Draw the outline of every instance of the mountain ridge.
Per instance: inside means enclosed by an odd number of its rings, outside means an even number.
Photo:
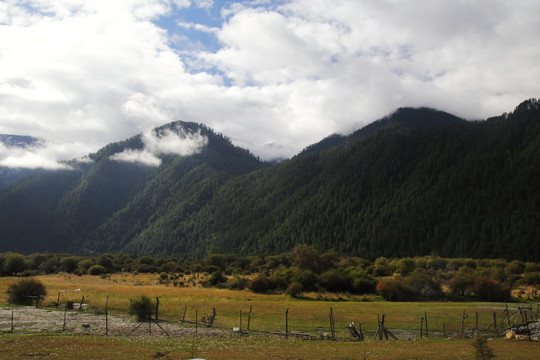
[[[160,155],[161,166],[153,167],[111,160],[111,156],[129,148],[139,150],[145,148],[140,135],[105,147],[90,156],[95,163],[81,165],[77,170],[35,175],[18,181],[0,192],[0,251],[65,251],[88,254],[122,251],[132,254],[203,256],[212,252],[251,254],[273,254],[290,250],[300,243],[312,245],[321,250],[333,249],[338,252],[371,258],[433,254],[449,257],[498,257],[539,261],[539,225],[534,215],[540,213],[537,170],[540,166],[540,113],[537,100],[530,99],[517,106],[513,112],[478,122],[469,122],[433,109],[404,109],[397,111],[369,129],[359,130],[333,146],[320,147],[319,151],[303,152],[289,160],[272,165],[261,162],[247,151],[233,146],[229,140],[201,125],[180,122],[164,125],[159,132],[181,124],[189,134],[199,131],[209,142],[200,152],[190,156]],[[405,115],[413,117],[400,126],[392,126],[392,120]]]

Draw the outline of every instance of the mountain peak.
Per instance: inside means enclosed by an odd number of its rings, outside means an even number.
[[[311,145],[304,149],[301,153],[310,153],[323,151],[332,147],[347,144],[355,143],[371,135],[375,134],[381,130],[394,128],[409,129],[414,129],[435,128],[465,122],[465,120],[443,111],[438,110],[426,107],[415,108],[409,107],[401,107],[392,113],[359,129],[348,135],[344,135],[334,134],[327,137],[315,144]]]

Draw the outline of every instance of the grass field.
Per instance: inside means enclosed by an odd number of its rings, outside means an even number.
[[[45,284],[48,294],[44,305],[56,303],[59,291],[61,304],[69,300],[79,303],[83,295],[91,311],[103,312],[107,295],[109,312],[127,316],[130,300],[143,295],[160,298],[160,319],[178,323],[187,307],[186,320],[194,320],[196,309],[199,316],[209,314],[215,306],[217,314],[216,326],[228,330],[240,325],[240,310],[243,314],[242,327],[246,328],[250,304],[253,308],[250,329],[262,333],[285,329],[285,312],[288,307],[289,331],[306,331],[316,335],[329,329],[329,312],[332,307],[337,335],[342,341],[320,341],[277,338],[273,336],[241,336],[230,338],[198,338],[194,346],[193,339],[163,338],[114,337],[49,334],[4,334],[0,336],[0,358],[13,359],[31,358],[36,359],[84,359],[81,354],[89,354],[87,358],[146,359],[159,357],[159,353],[166,355],[161,358],[186,359],[193,355],[209,359],[466,359],[473,359],[471,340],[448,340],[440,338],[443,321],[448,335],[459,331],[463,310],[468,316],[464,323],[466,328],[474,327],[475,313],[479,313],[479,329],[484,330],[492,320],[493,310],[500,316],[505,305],[498,303],[451,302],[419,302],[395,303],[382,301],[376,297],[366,298],[332,294],[324,295],[310,294],[304,299],[296,299],[281,295],[263,295],[250,292],[198,287],[181,288],[158,283],[158,275],[116,274],[106,278],[86,275],[82,276],[56,274],[36,277]],[[490,344],[500,359],[540,359],[540,343],[507,341],[495,338]],[[386,314],[386,326],[405,341],[369,341],[360,343],[350,341],[346,327],[350,322],[361,323],[365,334],[371,339],[377,327],[377,316]],[[430,339],[419,340],[420,320],[424,313],[428,315]],[[5,289],[15,278],[0,278],[0,303],[6,304]]]
[[[474,359],[474,351],[471,340],[453,340],[433,339],[413,341],[384,342],[376,341],[355,342],[347,341],[317,341],[263,337],[244,337],[221,339],[199,339],[195,342],[191,339],[165,338],[134,338],[95,336],[63,336],[56,334],[8,335],[0,335],[0,359],[169,359],[188,359],[194,357],[216,360],[227,359],[247,360],[268,359],[430,359]],[[514,342],[498,339],[487,342],[494,351],[497,359],[517,359],[521,360],[538,359],[540,348],[539,343],[527,342]]]

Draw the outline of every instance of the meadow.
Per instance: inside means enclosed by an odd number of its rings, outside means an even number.
[[[210,315],[214,307],[217,313],[215,327],[231,330],[240,326],[240,312],[242,312],[242,328],[246,329],[248,314],[251,307],[250,331],[264,332],[285,331],[285,313],[288,308],[288,325],[290,331],[302,331],[316,334],[329,331],[329,313],[331,307],[337,336],[347,338],[349,333],[346,327],[350,322],[361,323],[363,332],[372,337],[377,328],[378,316],[386,315],[386,327],[401,337],[418,338],[421,318],[427,314],[430,335],[442,336],[443,321],[448,336],[460,330],[463,310],[466,314],[465,327],[469,328],[475,326],[475,317],[478,312],[480,330],[486,329],[493,318],[493,312],[502,317],[505,303],[479,302],[390,302],[381,300],[378,296],[361,296],[327,293],[322,294],[308,293],[301,298],[295,298],[281,294],[257,294],[247,290],[239,291],[198,286],[180,287],[160,283],[158,275],[121,273],[108,276],[61,274],[35,276],[45,284],[48,294],[43,302],[43,306],[53,306],[59,298],[61,304],[70,301],[79,304],[84,294],[84,301],[90,311],[103,314],[108,295],[108,310],[110,314],[129,315],[130,299],[136,299],[145,294],[153,299],[159,296],[159,320],[176,322],[185,317],[186,320],[195,320],[195,310],[200,317]],[[1,277],[0,282],[0,304],[6,304],[6,290],[8,285],[16,279],[11,277]],[[518,304],[510,304],[511,314]]]
[[[492,320],[493,312],[502,317],[505,303],[473,302],[386,302],[375,296],[354,296],[346,294],[323,294],[309,293],[301,298],[294,298],[281,294],[257,294],[247,290],[237,291],[197,286],[181,287],[160,283],[159,275],[122,273],[103,276],[60,274],[37,276],[45,285],[48,293],[41,306],[53,307],[59,298],[61,304],[71,301],[78,304],[83,297],[88,311],[103,314],[108,295],[108,313],[128,317],[130,300],[146,295],[154,299],[159,296],[159,320],[177,324],[185,316],[185,320],[195,320],[195,310],[201,316],[210,314],[215,307],[217,313],[215,327],[231,333],[229,337],[171,338],[161,336],[113,337],[102,334],[87,336],[74,334],[50,333],[11,334],[6,331],[0,336],[0,358],[46,358],[85,359],[81,354],[89,354],[87,358],[122,358],[145,359],[159,357],[181,359],[197,356],[213,359],[418,359],[462,359],[473,358],[472,339],[442,339],[443,321],[448,338],[460,331],[463,310],[467,316],[464,329],[473,328],[477,312],[482,335],[496,338],[488,342],[500,359],[537,359],[540,353],[540,344],[536,342],[519,342],[503,340],[494,333],[484,331]],[[338,341],[306,340],[273,336],[273,331],[285,331],[285,313],[288,308],[288,331],[308,332],[315,338],[330,331],[329,317],[331,307]],[[372,341],[377,326],[378,316],[386,316],[386,327],[400,337],[400,341]],[[362,342],[352,341],[346,326],[351,322],[360,323],[368,341]],[[0,304],[6,304],[5,289],[16,278],[3,276],[0,280]],[[419,339],[420,321],[425,314],[429,319],[429,338]],[[242,312],[242,328],[246,329],[251,306],[250,333],[246,335],[232,334],[232,328],[240,326],[240,312]],[[509,304],[512,315],[519,304]]]

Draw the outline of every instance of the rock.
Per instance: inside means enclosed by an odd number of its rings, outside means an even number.
[[[512,340],[516,338],[516,334],[515,331],[512,330],[506,333],[506,339],[508,340]]]
[[[523,341],[524,340],[528,340],[528,336],[524,335],[519,334],[515,335],[515,340]]]

